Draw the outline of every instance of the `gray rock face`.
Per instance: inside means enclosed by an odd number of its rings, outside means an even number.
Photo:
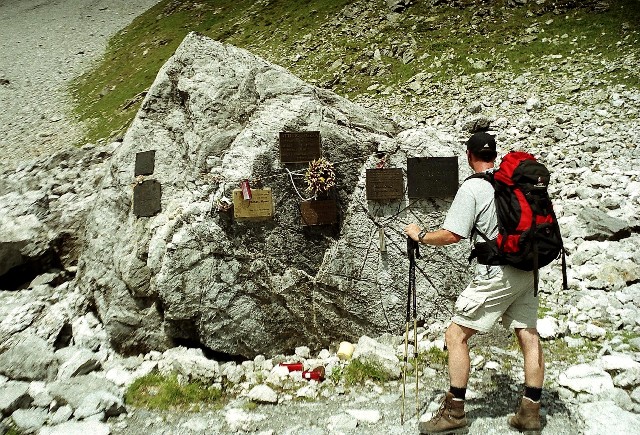
[[[19,342],[0,356],[0,372],[12,379],[19,380],[42,380],[53,379],[57,372],[58,364],[53,351],[46,341],[36,336],[27,335],[24,339]]]
[[[28,407],[32,400],[32,399],[28,393],[29,384],[24,382],[14,382],[10,381],[0,386],[0,414],[5,415],[9,415],[17,409],[21,408]]]
[[[616,218],[610,216],[600,210],[586,208],[579,213],[579,217],[587,224],[585,240],[611,240],[615,241],[630,236],[632,231],[628,223]]]
[[[80,348],[72,352],[68,359],[61,363],[57,375],[57,379],[68,379],[75,376],[84,375],[100,367],[100,363],[94,353],[87,349]]]
[[[47,420],[47,410],[40,408],[34,409],[17,409],[11,416],[11,418],[18,429],[23,433],[34,433],[44,426],[44,425]]]
[[[404,321],[404,285],[391,285],[405,280],[407,265],[402,225],[417,218],[402,212],[408,204],[402,201],[387,205],[367,203],[364,192],[364,169],[378,162],[371,154],[386,149],[394,166],[403,167],[407,156],[449,156],[457,154],[455,141],[431,131],[413,131],[394,139],[395,127],[332,93],[306,84],[286,71],[244,51],[191,33],[161,70],[105,176],[87,224],[87,245],[78,268],[78,287],[92,296],[112,342],[119,351],[132,352],[167,348],[173,340],[195,340],[216,351],[249,356],[287,351],[301,344],[317,347],[338,340],[397,329]],[[292,181],[303,191],[300,176],[307,165],[288,165],[298,173],[291,179],[279,159],[278,142],[279,131],[321,131],[323,155],[335,164],[340,223],[329,227],[301,227],[298,200]],[[272,188],[276,212],[273,220],[259,223],[233,221],[212,206],[246,178]],[[150,218],[137,218],[132,212],[132,186],[136,153],[155,149],[155,173],[146,177],[162,183],[161,213]],[[435,288],[447,289],[461,277],[451,260],[454,250],[428,264],[422,280],[425,301],[434,301]],[[447,201],[417,202],[417,217],[429,215],[429,221],[440,222]],[[387,226],[387,252],[379,252],[378,228]],[[442,281],[427,279],[430,270],[438,270]]]
[[[115,385],[103,378],[91,375],[84,375],[65,380],[56,381],[48,385],[49,393],[61,404],[69,404],[73,409],[77,409],[84,405],[87,398],[91,395],[100,392],[104,392],[114,396],[119,397],[120,393]]]
[[[27,284],[34,278],[33,271],[45,272],[52,268],[62,269],[75,266],[79,257],[85,218],[92,204],[97,179],[102,175],[102,163],[111,152],[107,150],[86,146],[61,152],[38,164],[25,164],[13,172],[4,172],[0,184],[0,289],[14,289]]]

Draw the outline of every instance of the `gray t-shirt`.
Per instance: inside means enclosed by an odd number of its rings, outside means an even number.
[[[497,237],[498,231],[497,218],[494,197],[494,190],[491,184],[485,180],[478,178],[472,178],[467,180],[460,186],[444,221],[443,228],[452,232],[466,239],[470,239],[471,244],[485,240],[475,232],[471,233],[474,226],[490,239]],[[490,267],[479,265],[478,272],[484,275],[493,275]]]

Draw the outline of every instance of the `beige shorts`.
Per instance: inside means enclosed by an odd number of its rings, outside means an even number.
[[[510,329],[525,328],[536,328],[538,313],[538,298],[534,296],[533,279],[533,272],[520,270],[509,266],[491,267],[492,272],[486,275],[478,274],[458,298],[455,305],[455,313],[452,321],[456,324],[484,332],[489,331],[493,324],[501,317],[503,326]]]

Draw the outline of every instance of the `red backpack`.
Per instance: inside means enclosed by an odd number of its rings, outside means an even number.
[[[532,155],[524,152],[509,152],[504,157],[498,169],[493,173],[477,173],[468,178],[481,178],[490,182],[494,188],[499,235],[491,240],[476,228],[473,229],[485,240],[474,245],[470,259],[477,258],[480,264],[491,265],[511,265],[519,269],[534,272],[534,291],[537,296],[539,275],[538,269],[547,265],[560,256],[562,257],[563,288],[567,289],[566,265],[565,252],[559,227],[548,192],[551,172]]]

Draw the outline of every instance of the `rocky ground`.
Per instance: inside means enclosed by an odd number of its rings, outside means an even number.
[[[640,174],[638,170],[640,135],[640,90],[609,85],[578,65],[596,63],[583,53],[553,66],[568,71],[564,83],[548,83],[543,71],[514,76],[496,70],[458,79],[435,97],[427,92],[428,83],[415,79],[386,96],[359,99],[359,104],[390,117],[407,128],[430,126],[463,140],[474,125],[490,123],[503,152],[521,147],[534,151],[554,170],[554,194],[568,249],[570,290],[561,291],[558,264],[545,270],[542,283],[540,332],[545,341],[547,368],[543,409],[546,434],[603,434],[629,432],[640,423],[640,271],[639,242]],[[243,363],[212,361],[198,351],[182,348],[123,359],[109,347],[103,327],[93,314],[76,315],[87,310],[87,301],[74,290],[72,266],[60,272],[39,275],[25,290],[0,292],[0,350],[0,411],[6,417],[2,424],[25,432],[56,433],[172,434],[249,432],[265,434],[408,434],[417,432],[414,377],[407,383],[407,420],[400,424],[402,336],[376,337],[375,343],[361,338],[355,359],[384,363],[391,380],[349,387],[329,376],[347,365],[336,357],[334,348],[311,353],[304,345],[288,356],[259,356]],[[78,127],[69,115],[64,83],[87,67],[100,52],[108,36],[153,2],[62,2],[8,1],[0,3],[0,97],[4,108],[0,121],[3,169],[0,185],[1,208],[6,216],[20,216],[24,198],[59,200],[54,207],[80,213],[92,202],[90,193],[118,143],[102,148],[88,146],[37,162],[25,163],[68,147],[78,136]],[[472,350],[473,367],[468,404],[472,433],[505,434],[507,417],[517,402],[522,377],[521,358],[507,335],[498,329],[474,339]],[[184,379],[201,379],[211,384],[234,383],[224,408],[186,411],[148,411],[123,405],[123,389],[139,376],[154,370],[179,372]],[[433,361],[422,366],[419,395],[420,414],[437,406],[438,396],[447,387],[444,367]],[[278,363],[303,360],[306,370],[322,364],[327,369],[327,380],[319,383],[302,379],[299,372],[286,373]],[[36,337],[18,344],[10,342],[14,333],[32,328],[66,330],[60,325],[70,325],[68,336],[57,334],[50,343]],[[445,323],[426,324],[420,330],[419,349],[440,348]],[[628,68],[636,59],[631,55],[603,68]]]
[[[0,3],[0,115],[0,145],[3,168],[14,168],[20,163],[30,159],[44,157],[76,143],[82,137],[71,109],[71,97],[67,91],[68,83],[87,69],[103,54],[109,38],[132,21],[137,15],[155,4],[158,0],[138,0],[134,1],[104,0],[95,1],[83,0],[7,0]]]

